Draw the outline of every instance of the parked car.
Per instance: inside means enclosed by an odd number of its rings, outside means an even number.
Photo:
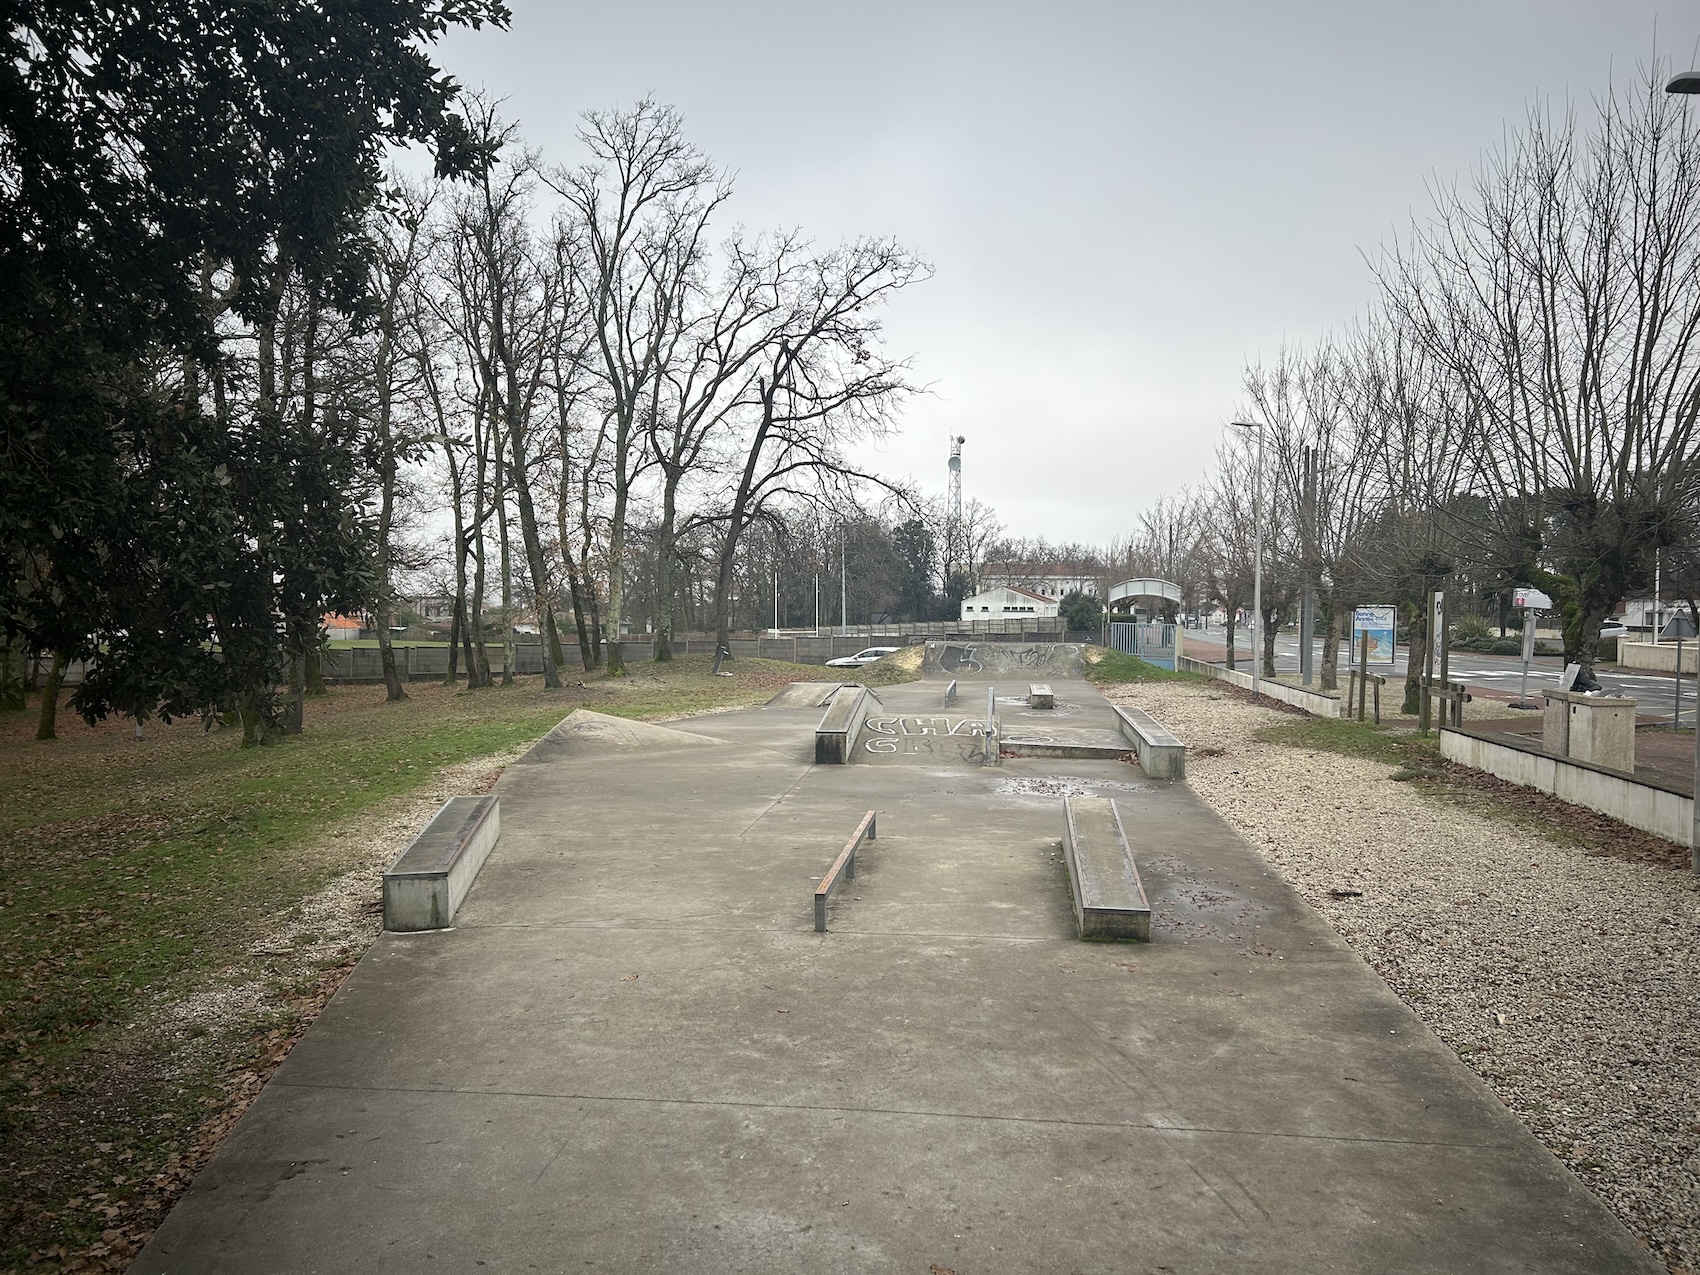
[[[877,661],[887,655],[895,653],[899,648],[889,647],[869,647],[851,656],[841,657],[827,661],[826,666],[834,668],[859,668]]]
[[[1600,639],[1627,638],[1630,632],[1629,628],[1621,622],[1615,621],[1607,621],[1602,626],[1599,633]]]

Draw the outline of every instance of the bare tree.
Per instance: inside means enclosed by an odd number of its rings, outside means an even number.
[[[1649,587],[1654,550],[1675,543],[1696,490],[1696,422],[1700,406],[1700,144],[1689,104],[1662,94],[1656,63],[1634,88],[1599,100],[1597,125],[1584,135],[1573,116],[1535,112],[1467,188],[1442,191],[1435,223],[1418,229],[1384,269],[1388,306],[1460,388],[1479,424],[1471,477],[1502,542],[1526,546],[1521,576],[1545,588],[1562,607],[1566,659],[1592,667],[1600,624],[1626,592]]]
[[[784,299],[786,318],[765,346],[739,441],[742,455],[722,500],[719,522],[723,529],[716,575],[715,628],[719,643],[728,640],[733,569],[742,535],[778,501],[818,499],[823,490],[880,481],[849,458],[852,444],[887,432],[896,406],[911,392],[907,362],[882,354],[879,308],[892,294],[927,276],[928,268],[915,257],[890,241],[860,240],[813,258],[784,260],[772,287]]]
[[[552,174],[548,180],[574,210],[583,230],[582,264],[595,352],[608,401],[601,450],[611,486],[606,569],[608,582],[607,669],[613,677],[625,674],[619,643],[623,606],[627,514],[638,479],[651,461],[644,431],[655,415],[667,359],[675,347],[679,310],[674,297],[697,259],[697,245],[712,213],[730,192],[709,163],[685,138],[677,111],[646,99],[629,111],[588,113],[580,137],[594,158],[588,165]]]

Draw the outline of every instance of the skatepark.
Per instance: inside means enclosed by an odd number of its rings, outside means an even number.
[[[447,928],[383,934],[137,1260],[134,1271],[546,1270],[1095,1271],[1655,1271],[1659,1266],[1230,826],[1196,796],[1161,752],[1134,760],[1162,730],[1106,703],[1065,648],[930,653],[922,680],[878,689],[798,682],[767,706],[656,725],[576,712],[499,780],[500,831]],[[1119,826],[1114,854],[1146,906],[1149,942],[1083,941],[1083,841],[1099,852]],[[815,894],[870,812],[878,819],[816,925]],[[828,726],[842,732],[841,763],[818,761]]]

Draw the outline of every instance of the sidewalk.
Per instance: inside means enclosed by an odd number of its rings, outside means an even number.
[[[812,766],[814,710],[769,708],[691,719],[590,746],[562,731],[502,777],[503,837],[451,932],[381,938],[131,1269],[135,1271],[529,1270],[1095,1272],[1658,1271],[1658,1266],[1239,837],[1185,787],[1153,783],[1124,762],[1011,759],[984,769],[938,748],[903,764]],[[1152,944],[1079,943],[1058,849],[1063,791],[1116,797],[1155,908]],[[823,934],[812,931],[809,893],[863,812],[881,814]],[[921,722],[946,714],[937,682],[880,689],[886,714]],[[1108,706],[1086,683],[1051,681],[1071,723],[1108,721]],[[986,687],[965,682],[953,718],[983,709]]]

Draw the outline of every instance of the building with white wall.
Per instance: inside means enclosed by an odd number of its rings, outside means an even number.
[[[1035,590],[1009,585],[998,585],[963,600],[960,618],[965,621],[1023,617],[1027,616],[1056,617],[1059,613],[1059,599],[1047,596]]]

